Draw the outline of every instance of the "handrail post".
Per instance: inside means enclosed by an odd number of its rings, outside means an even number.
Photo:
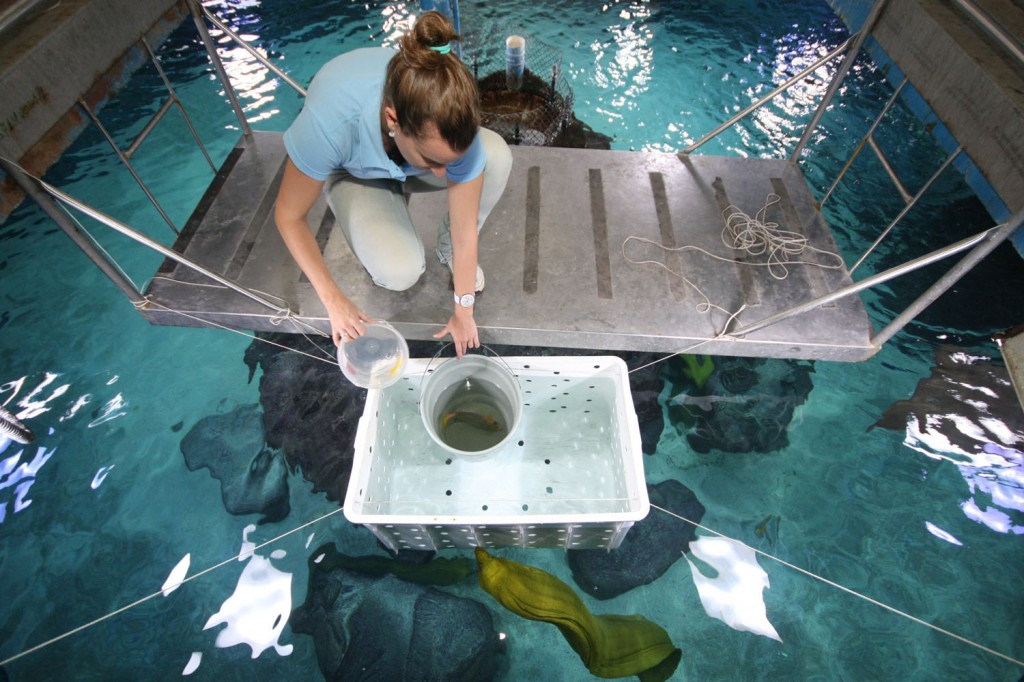
[[[851,275],[883,241],[894,228],[916,205],[921,198],[959,155],[964,149],[963,145],[959,145],[955,151],[949,155],[943,163],[910,200],[906,202],[903,208],[849,270]]]
[[[149,42],[143,37],[141,41],[147,52],[151,61],[161,78],[169,94],[169,98],[179,109],[192,136],[212,171],[216,174],[217,168],[209,154],[192,121],[172,84],[166,74]],[[141,132],[138,138],[128,150],[129,155],[138,144],[144,139]]]
[[[792,76],[770,92],[756,100],[695,142],[678,153],[681,155],[688,155],[745,117],[800,81],[844,52],[850,44],[851,39],[847,39],[838,47],[820,58],[813,63]]]
[[[88,117],[99,130],[109,145],[114,151],[154,207],[176,236],[180,233],[176,226],[136,170],[128,155],[122,151],[116,142],[96,115],[88,106],[84,100],[80,99],[77,102],[80,108],[84,110]]]
[[[825,204],[836,189],[869,140],[871,139],[883,119],[897,100],[900,94],[909,81],[905,76],[903,80],[893,93],[869,129],[850,156],[842,169],[833,182],[829,189],[819,203],[819,208]]]
[[[790,161],[795,163],[809,140],[850,69],[877,20],[880,16],[888,0],[876,0],[874,6],[858,32],[853,44],[847,52],[842,62],[832,80],[827,91],[815,112],[811,120],[805,128],[802,136],[790,157]]]
[[[248,140],[252,139],[253,133],[242,109],[224,66],[220,59],[215,46],[203,19],[202,8],[198,6],[197,0],[186,0],[191,12],[198,31],[220,81],[225,89],[225,93],[231,104],[244,136]]]
[[[1005,226],[996,226],[882,272],[840,288],[816,298],[797,305],[731,331],[725,330],[729,336],[741,337],[795,316],[860,292],[922,268],[956,254],[985,244],[999,233],[1004,235],[998,241],[1005,239],[1013,230],[1005,230]]]
[[[1024,209],[1020,209],[1004,224],[989,234],[986,239],[977,245],[952,268],[930,287],[882,330],[872,338],[872,343],[877,346],[882,346],[926,308],[960,280],[968,272],[1000,244],[1012,235],[1024,222]]]
[[[37,185],[38,184],[18,166],[0,155],[0,166],[21,188],[67,235],[85,254],[128,298],[134,304],[144,301],[144,297],[135,287],[108,259],[73,223],[68,216],[52,198]]]

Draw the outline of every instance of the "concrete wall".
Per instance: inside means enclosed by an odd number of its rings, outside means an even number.
[[[868,49],[873,59],[884,69],[894,86],[907,74],[915,91],[904,100],[931,129],[939,142],[949,151],[961,142],[975,167],[959,166],[996,221],[1006,219],[1009,214],[1024,207],[1024,67],[946,0],[891,0],[875,28]],[[1010,30],[1024,36],[1024,11],[1010,0],[982,0],[982,4],[1002,19]],[[828,0],[852,30],[860,28],[873,2],[869,0]],[[1014,243],[1024,253],[1024,233],[1018,232]]]
[[[75,104],[82,97],[95,108],[115,92],[148,57],[138,41],[144,34],[154,48],[180,23],[185,14],[184,4],[177,0],[64,0],[52,8],[12,27],[0,40],[0,154],[18,162],[33,174],[40,175],[56,160],[87,123],[87,118]],[[0,196],[0,220],[5,219],[21,197],[6,178]]]

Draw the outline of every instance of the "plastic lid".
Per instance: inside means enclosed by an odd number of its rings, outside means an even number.
[[[344,375],[354,384],[363,388],[376,389],[384,388],[398,381],[403,375],[409,353],[407,342],[394,328],[384,322],[366,324],[366,333],[358,338],[348,342],[344,342],[338,346],[338,363]]]

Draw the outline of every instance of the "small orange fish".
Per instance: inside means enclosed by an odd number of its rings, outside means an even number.
[[[447,429],[452,423],[458,422],[477,429],[487,431],[498,431],[502,428],[500,423],[492,417],[473,412],[463,411],[456,411],[444,414],[441,418],[441,425],[443,429]]]

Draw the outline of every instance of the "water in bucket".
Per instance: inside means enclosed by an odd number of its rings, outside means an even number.
[[[450,447],[463,452],[479,452],[494,447],[508,435],[510,415],[501,409],[502,393],[494,383],[478,377],[468,377],[444,389],[439,398],[439,404],[443,406],[440,411],[436,427],[438,435]]]

